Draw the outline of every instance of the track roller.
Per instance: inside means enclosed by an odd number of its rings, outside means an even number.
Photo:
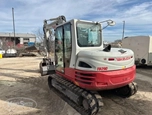
[[[121,97],[125,98],[129,97],[133,95],[137,92],[138,88],[138,87],[137,83],[133,82],[131,83],[130,83],[127,85],[123,87],[119,88],[115,90],[117,95],[121,96]]]

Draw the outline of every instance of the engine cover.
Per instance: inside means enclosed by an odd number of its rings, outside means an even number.
[[[111,50],[110,52],[106,52],[101,49],[102,50],[84,50],[79,52],[76,64],[76,69],[90,71],[107,71],[123,69],[131,67],[134,65],[134,53],[133,51],[129,49],[115,48],[111,48]]]

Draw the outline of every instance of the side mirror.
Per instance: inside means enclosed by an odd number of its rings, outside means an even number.
[[[114,26],[116,23],[114,21],[110,20],[106,22],[108,23],[107,24],[110,26]]]
[[[107,25],[106,26],[102,28],[102,30],[108,27],[109,26],[114,26],[116,23],[112,20],[106,20],[98,23],[103,23],[107,22]]]

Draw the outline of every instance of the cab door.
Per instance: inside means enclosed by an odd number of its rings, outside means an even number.
[[[63,26],[61,26],[57,28],[55,32],[55,62],[56,70],[60,72],[63,72],[64,74],[64,55],[63,53],[64,49],[63,51],[64,46],[62,45],[64,45],[63,41],[64,43],[63,38]]]
[[[55,58],[56,66],[56,70],[62,72],[63,74],[65,70],[63,69],[65,68],[69,68],[70,64],[71,57],[72,47],[72,43],[71,28],[71,23],[68,23],[64,25],[57,28],[55,32]]]
[[[69,68],[71,59],[72,46],[72,42],[71,27],[71,23],[66,23],[68,24],[65,24],[63,28],[64,30],[63,29],[64,36],[63,34],[64,39],[63,37],[64,41],[64,64],[65,68]]]

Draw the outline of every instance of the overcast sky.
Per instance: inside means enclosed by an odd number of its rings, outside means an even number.
[[[13,31],[12,12],[12,8],[14,8],[15,25],[16,33],[32,33],[40,28],[42,28],[44,19],[54,18],[60,15],[64,15],[67,19],[68,20],[75,18],[88,20],[99,21],[103,21],[109,19],[113,19],[116,23],[116,25],[111,27],[106,28],[103,32],[103,36],[105,41],[113,41],[117,39],[121,39],[122,37],[123,25],[123,21],[125,21],[125,36],[149,35],[152,35],[152,1],[150,0],[0,0],[0,32],[8,32],[12,33]]]

